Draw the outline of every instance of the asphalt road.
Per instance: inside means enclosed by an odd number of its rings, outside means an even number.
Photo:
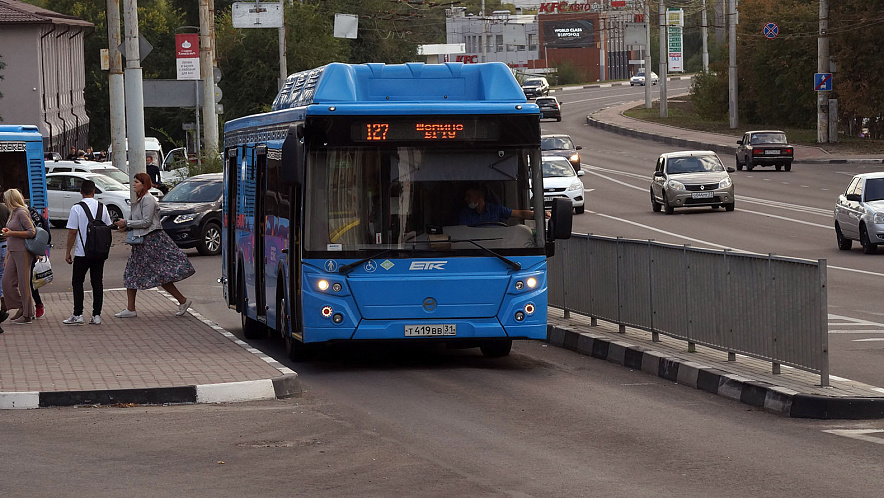
[[[252,344],[298,371],[305,388],[304,397],[279,401],[209,406],[71,408],[0,412],[0,496],[172,496],[239,496],[260,494],[298,496],[784,496],[879,496],[883,485],[884,421],[822,421],[789,419],[757,411],[739,403],[537,342],[517,342],[510,357],[486,360],[476,351],[380,347],[330,350],[309,364],[287,362],[280,342],[266,339]],[[588,129],[578,102],[570,102],[563,122],[542,126],[572,133],[585,148],[586,184],[592,189],[587,213],[576,218],[576,230],[684,242],[686,237],[753,250],[767,247],[783,254],[835,252],[833,237],[823,216],[737,200],[737,211],[654,215],[650,210],[645,181],[660,147]],[[827,208],[831,195],[801,186],[833,175],[796,165],[791,174],[767,172],[736,173],[738,195]],[[202,314],[240,335],[238,316],[220,300],[220,257],[203,257],[188,251],[198,273],[179,286]],[[625,98],[629,87],[565,95],[595,106]],[[118,245],[106,267],[106,288],[120,287],[127,248]],[[879,265],[882,258],[840,253],[838,265]],[[45,292],[65,291],[70,272],[56,256],[57,280]],[[842,297],[841,308],[874,310],[873,299]],[[862,279],[866,293],[875,286],[873,276],[847,271],[841,286]],[[769,177],[786,178],[790,185],[770,184]],[[821,227],[788,221],[792,216]]]
[[[864,255],[856,243],[852,251],[841,251],[836,247],[832,216],[835,200],[854,174],[882,169],[877,164],[794,164],[791,172],[777,172],[771,167],[733,173],[736,197],[736,211],[729,213],[702,208],[678,210],[671,216],[651,212],[648,188],[656,159],[660,153],[676,150],[667,145],[625,137],[586,126],[585,116],[601,107],[615,103],[643,99],[641,88],[576,90],[558,93],[568,111],[561,123],[543,122],[544,133],[567,132],[584,148],[581,152],[588,198],[585,215],[575,215],[574,232],[654,240],[717,249],[729,248],[764,254],[772,254],[827,261],[830,362],[831,374],[884,387],[884,312],[880,300],[884,267],[884,248],[880,248],[878,255]],[[670,82],[670,94],[675,94],[674,88],[687,87],[687,82]],[[733,156],[721,156],[726,166],[735,167]]]

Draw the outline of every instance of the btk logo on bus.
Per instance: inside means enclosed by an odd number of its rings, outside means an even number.
[[[447,261],[413,261],[410,265],[409,270],[445,270],[444,265],[448,262]]]

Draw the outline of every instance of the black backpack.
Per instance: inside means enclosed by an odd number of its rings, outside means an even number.
[[[78,203],[84,211],[88,219],[86,231],[86,240],[82,241],[82,234],[80,234],[83,245],[85,257],[89,259],[97,259],[104,260],[108,259],[112,240],[112,230],[111,226],[106,224],[102,221],[101,216],[103,205],[99,201],[96,213],[98,216],[97,220],[92,214],[86,203],[82,201]]]

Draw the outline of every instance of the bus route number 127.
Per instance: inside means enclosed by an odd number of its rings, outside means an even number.
[[[386,136],[389,129],[389,124],[385,123],[366,123],[366,140],[371,141],[382,141],[386,140]]]

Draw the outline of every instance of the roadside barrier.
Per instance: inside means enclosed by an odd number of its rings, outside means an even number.
[[[622,333],[627,326],[651,332],[653,341],[659,340],[659,334],[687,341],[689,351],[694,351],[697,344],[727,352],[729,361],[736,361],[736,355],[740,354],[772,362],[772,373],[779,374],[782,364],[821,375],[821,386],[829,386],[827,292],[826,259],[814,261],[769,255],[701,249],[658,242],[578,234],[574,234],[571,239],[556,241],[556,255],[549,259],[548,305],[564,309],[566,319],[571,312],[589,316],[593,325],[599,319],[618,324]]]

